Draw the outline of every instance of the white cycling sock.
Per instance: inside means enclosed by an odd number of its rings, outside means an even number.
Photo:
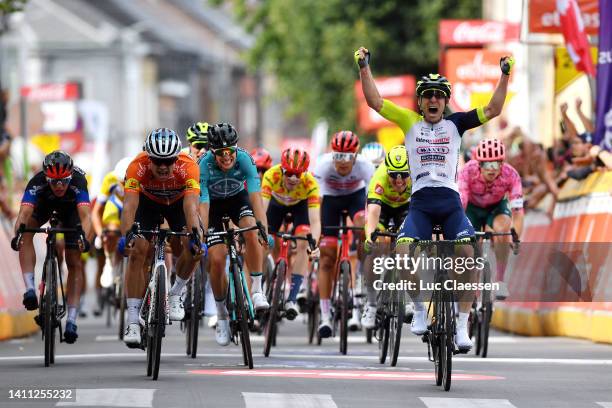
[[[425,310],[425,306],[423,302],[419,300],[417,300],[413,302],[414,306],[414,310],[420,312]]]
[[[184,279],[177,275],[176,276],[175,281],[172,287],[169,292],[169,295],[172,296],[180,295],[184,287],[189,279]]]
[[[76,321],[78,313],[78,307],[70,305],[68,305],[67,312],[67,321],[70,322],[74,324],[76,324]]]
[[[126,302],[127,304],[127,308],[128,316],[127,320],[128,324],[139,324],[139,316],[140,308],[142,304],[142,299],[136,298],[128,298]]]
[[[31,290],[29,289],[35,290],[35,283],[34,272],[24,272],[23,275],[24,282],[27,290]]]
[[[322,321],[324,319],[329,319],[331,316],[331,300],[329,299],[320,299],[321,317]]]
[[[469,316],[469,313],[467,313],[459,312],[457,320],[457,327],[467,327],[468,320]]]
[[[261,287],[262,279],[262,272],[251,272],[251,279],[252,283],[251,290],[252,288],[252,293],[262,292],[262,285]]]
[[[225,302],[225,298],[221,300],[215,300],[217,311],[217,318],[220,320],[227,320],[229,316],[226,306]]]

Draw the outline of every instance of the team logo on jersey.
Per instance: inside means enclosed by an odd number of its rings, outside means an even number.
[[[376,184],[375,191],[375,193],[379,195],[383,195],[384,194],[384,190],[382,186],[380,184]]]
[[[422,155],[420,159],[422,163],[425,162],[437,162],[444,163],[445,161],[445,157],[441,155],[429,154],[427,155]]]
[[[425,172],[421,173],[417,175],[415,180],[419,180],[419,179],[430,175],[430,172]]]
[[[243,185],[243,182],[235,179],[223,178],[211,184],[209,182],[208,188],[211,193],[216,196],[230,196],[240,191]]]
[[[136,190],[138,189],[140,184],[138,180],[134,178],[130,178],[125,181],[125,188],[129,190]]]
[[[445,146],[422,146],[417,148],[417,153],[420,154],[448,154],[449,152],[449,148]]]

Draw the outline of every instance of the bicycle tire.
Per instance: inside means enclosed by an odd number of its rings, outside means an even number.
[[[235,264],[232,268],[232,272],[234,281],[234,285],[236,293],[235,297],[237,305],[236,311],[237,315],[240,340],[242,346],[244,365],[249,367],[249,369],[253,369],[253,362],[252,351],[250,342],[247,300],[245,294],[245,289],[242,284],[241,273]]]
[[[148,310],[145,316],[145,327],[141,335],[145,345],[147,354],[147,375],[149,378],[152,374],[153,366],[153,342],[150,340],[152,327],[150,327],[146,321],[148,318],[148,314],[151,313],[150,308],[155,305],[153,300],[152,302],[151,290],[147,289],[144,300],[145,303],[148,304]]]
[[[492,316],[492,310],[491,291],[485,287],[482,293],[482,307],[481,322],[478,335],[478,342],[481,349],[481,357],[486,358],[488,354],[488,341],[489,337],[490,323]],[[483,282],[490,282],[491,278],[490,264],[487,261],[484,266],[483,277]]]
[[[395,304],[395,311],[391,314],[390,331],[389,348],[391,353],[390,358],[390,365],[394,368],[397,364],[401,340],[402,328],[405,312],[405,303],[403,297],[403,292],[397,292],[398,296],[398,300],[391,304]]]
[[[152,379],[157,381],[159,374],[161,354],[162,339],[164,335],[166,319],[166,301],[165,297],[166,279],[166,275],[165,266],[158,266],[157,274],[155,311],[154,327],[152,328],[153,356]]]
[[[348,336],[348,321],[349,319],[348,315],[351,308],[350,303],[350,293],[349,289],[351,273],[349,263],[343,260],[340,265],[340,270],[342,283],[341,288],[341,300],[340,333],[340,352],[345,355],[347,354]]]
[[[366,329],[366,343],[368,344],[372,344],[373,335],[374,329]]]
[[[185,320],[181,322],[180,326],[181,330],[185,332],[186,348],[186,355],[190,357],[191,355],[191,346],[192,342],[191,338],[192,334],[191,330],[192,330],[191,324],[192,302],[193,301],[192,292],[193,280],[195,276],[195,271],[193,277],[188,281],[186,285],[185,296]]]
[[[441,350],[444,357],[443,372],[443,386],[445,391],[449,391],[451,387],[452,373],[452,360],[454,345],[454,341],[453,336],[454,332],[453,323],[454,314],[451,310],[454,302],[444,301],[444,327],[445,339],[444,346]]]
[[[54,335],[55,331],[53,314],[54,310],[54,298],[53,293],[54,287],[53,283],[54,267],[53,261],[50,259],[45,262],[45,284],[44,303],[41,309],[43,314],[42,318],[43,324],[44,348],[44,362],[46,368],[53,364],[54,342]]]
[[[202,276],[203,272],[200,265],[195,270],[192,280],[193,280],[192,295],[192,305],[189,326],[190,324],[190,338],[191,342],[190,347],[190,357],[194,359],[197,357],[197,352],[200,322],[201,318],[201,312],[203,301],[203,289]]]
[[[378,337],[379,355],[379,363],[384,364],[386,360],[388,351],[389,339],[390,333],[389,328],[390,320],[386,313],[383,312],[383,316],[381,325],[378,329],[379,333]]]
[[[105,288],[106,296],[104,300],[105,304],[106,314],[106,327],[109,328],[111,327],[112,311],[112,304],[111,300],[112,296],[112,289],[110,288]]]
[[[432,330],[430,334],[430,342],[434,358],[435,378],[437,386],[441,386],[443,381],[443,372],[444,368],[443,366],[442,347],[446,342],[446,336],[442,329],[443,321],[442,310],[443,308],[440,291],[436,291],[434,298],[434,320],[432,324]]]
[[[277,319],[280,308],[279,304],[281,291],[285,277],[286,267],[285,261],[281,259],[276,265],[272,274],[272,277],[270,282],[272,287],[272,293],[268,303],[270,304],[264,329],[264,356],[269,358],[270,351],[275,339],[277,327]]]

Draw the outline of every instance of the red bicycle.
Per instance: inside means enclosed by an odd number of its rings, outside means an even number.
[[[297,240],[303,240],[308,242],[311,249],[315,248],[316,244],[310,233],[306,237],[277,232],[274,235],[281,238],[281,244],[280,253],[276,261],[275,266],[266,289],[266,295],[270,305],[267,314],[264,325],[264,356],[268,358],[272,345],[276,345],[277,323],[284,317],[284,306],[286,282],[286,270],[287,272],[290,243],[296,244]]]
[[[349,252],[351,241],[349,234],[350,231],[363,231],[363,227],[356,227],[347,225],[348,212],[342,211],[341,226],[326,226],[325,228],[339,231],[340,246],[332,294],[331,302],[333,306],[333,336],[335,337],[339,325],[340,333],[340,353],[347,355],[348,330],[348,320],[350,319],[353,308],[353,288],[351,266]]]

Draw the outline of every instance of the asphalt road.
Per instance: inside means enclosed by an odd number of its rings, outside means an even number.
[[[339,354],[337,341],[329,339],[319,347],[306,344],[306,325],[299,319],[281,326],[278,342],[268,359],[262,356],[263,337],[252,337],[256,369],[248,370],[243,365],[239,346],[217,347],[212,329],[203,328],[197,360],[184,356],[184,336],[175,323],[164,340],[159,381],[153,381],[146,376],[146,355],[141,350],[130,350],[117,340],[114,328],[107,329],[102,320],[89,318],[79,320],[79,339],[75,345],[59,344],[55,366],[46,369],[43,364],[43,344],[39,335],[0,343],[0,407],[53,407],[57,406],[122,407],[270,407],[427,407],[431,408],[546,407],[612,407],[612,346],[565,338],[528,338],[497,333],[491,338],[489,358],[485,359],[472,355],[454,357],[453,386],[449,393],[436,386],[433,377],[433,363],[427,361],[426,345],[406,332],[401,345],[401,354],[397,367],[379,364],[377,344],[366,344],[364,333],[351,333],[347,357]],[[77,399],[69,403],[52,400],[9,400],[11,391],[42,389],[74,389]]]

